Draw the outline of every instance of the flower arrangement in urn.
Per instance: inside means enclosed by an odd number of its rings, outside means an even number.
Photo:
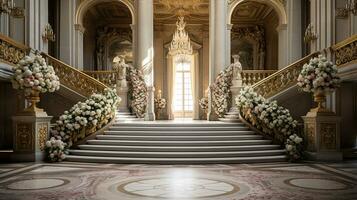
[[[34,54],[36,55],[26,56],[20,60],[17,65],[13,68],[14,72],[13,78],[11,80],[13,88],[16,89],[23,90],[26,98],[28,100],[31,102],[31,106],[24,111],[35,112],[39,110],[36,106],[36,103],[40,101],[39,97],[39,93],[54,92],[60,88],[60,84],[58,76],[56,75],[53,67],[47,64],[44,58],[38,54]]]
[[[156,111],[156,115],[157,119],[159,119],[160,111],[166,107],[166,99],[162,98],[162,91],[160,90],[158,90],[158,94],[156,98],[154,100],[155,107]]]
[[[297,130],[297,121],[292,118],[289,111],[285,108],[278,105],[276,101],[270,101],[266,99],[262,96],[254,92],[252,88],[247,87],[240,91],[240,95],[236,99],[236,104],[242,117],[251,124],[257,129],[268,135],[277,141],[285,144],[286,151],[288,156],[292,161],[300,159],[302,156],[302,143],[303,139],[296,134]]]
[[[308,63],[304,65],[302,70],[299,76],[297,85],[303,90],[301,91],[314,93],[314,100],[319,104],[315,111],[327,111],[322,105],[325,101],[326,94],[330,93],[336,90],[337,87],[339,87],[340,79],[338,75],[338,70],[336,65],[329,61],[323,55],[319,55],[319,56],[311,59]]]

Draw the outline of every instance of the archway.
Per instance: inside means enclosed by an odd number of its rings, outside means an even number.
[[[287,42],[287,17],[284,6],[280,1],[266,0],[236,0],[231,3],[229,10],[228,24],[233,25],[230,34],[230,42],[228,45],[231,54],[243,54],[240,56],[247,57],[241,59],[252,59],[253,66],[246,66],[245,69],[265,70],[276,69],[286,66],[287,62],[287,55],[286,51],[288,43]],[[252,49],[250,54],[244,51],[244,49]],[[242,41],[250,41],[244,43]]]
[[[76,26],[85,30],[83,34],[83,50],[79,49],[78,51],[83,51],[83,62],[84,70],[109,70],[111,69],[113,57],[118,56],[123,57],[127,62],[131,63],[133,60],[134,44],[132,26],[135,19],[134,10],[129,1],[123,0],[106,0],[102,1],[92,0],[85,1],[79,5],[76,15]]]

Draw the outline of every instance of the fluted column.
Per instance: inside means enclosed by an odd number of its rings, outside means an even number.
[[[212,84],[219,73],[221,71],[229,64],[229,60],[227,60],[227,46],[226,48],[227,42],[227,22],[228,2],[225,0],[211,0],[210,3],[210,42],[209,46],[210,52],[210,62],[209,66],[210,68],[209,77],[210,85]],[[211,96],[209,99],[209,103],[208,120],[216,120],[218,116],[215,116],[212,106]]]
[[[137,28],[138,28],[137,37],[137,62],[138,68],[142,70],[145,78],[145,82],[148,88],[148,100],[147,107],[145,115],[145,120],[151,121],[155,120],[154,107],[154,85],[153,80],[154,82],[153,74],[154,76],[153,69],[153,34],[154,30],[153,23],[153,0],[137,0],[138,15]]]

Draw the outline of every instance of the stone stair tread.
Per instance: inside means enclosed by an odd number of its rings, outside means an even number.
[[[255,132],[250,130],[243,131],[241,130],[225,130],[215,131],[217,130],[212,131],[208,130],[209,131],[197,131],[199,130],[193,131],[170,131],[160,130],[154,131],[134,130],[111,130],[107,131],[104,131],[104,134],[108,135],[111,134],[117,135],[118,134],[141,134],[145,135],[156,134],[175,135],[189,135],[193,134],[206,135],[212,135],[212,134],[220,136],[226,134],[232,135],[230,134],[239,135],[244,135],[255,134]]]
[[[209,151],[218,150],[227,151],[231,149],[242,151],[244,150],[265,149],[263,150],[275,149],[279,149],[281,145],[275,145],[271,144],[267,145],[257,145],[235,146],[132,146],[134,145],[128,146],[124,146],[120,145],[116,146],[104,145],[95,145],[86,144],[77,146],[81,149],[87,149],[85,150],[92,149],[90,150],[96,149],[107,150],[112,150],[116,151],[117,150],[122,149],[126,150],[133,149],[136,151],[142,150],[145,151],[160,151],[158,150],[166,151]]]
[[[169,152],[145,151],[147,152],[133,151],[109,151],[87,150],[70,150],[70,153],[74,155],[93,156],[118,157],[116,156],[123,157],[128,157],[132,156],[139,157],[203,157],[201,156],[210,157],[219,157],[223,156],[227,157],[238,156],[263,156],[280,155],[285,153],[285,150],[278,149],[276,150],[253,151],[224,151],[216,152],[212,151],[198,152],[179,152],[175,151]]]
[[[245,124],[243,123],[236,123],[236,124],[221,122],[216,122],[216,121],[211,123],[207,122],[202,123],[194,122],[168,122],[157,121],[153,122],[143,121],[139,123],[135,122],[126,122],[114,123],[113,126],[130,127],[145,127],[149,128],[154,127],[207,127],[211,128],[214,127],[230,127],[235,126],[233,127],[245,126]]]
[[[119,145],[124,144],[132,144],[149,145],[153,145],[157,144],[162,145],[203,145],[207,144],[207,145],[211,144],[222,145],[229,145],[227,144],[236,145],[257,144],[270,144],[272,140],[222,140],[208,141],[210,140],[204,141],[188,141],[178,140],[174,141],[162,140],[88,140],[87,143],[90,144],[115,144]]]
[[[167,139],[171,141],[172,140],[203,140],[214,139],[219,140],[246,139],[261,139],[264,137],[260,135],[251,134],[253,135],[241,135],[231,136],[233,135],[227,136],[216,135],[212,136],[200,136],[202,135],[196,136],[189,136],[191,135],[183,136],[174,135],[158,136],[145,136],[139,135],[141,136],[133,135],[97,135],[96,139],[101,140],[118,140],[123,139],[127,140],[132,139],[143,139],[156,140],[158,139],[163,140]]]
[[[268,162],[285,161],[287,156],[283,155],[271,156],[237,157],[210,158],[189,158],[191,157],[185,158],[159,158],[147,157],[143,158],[133,157],[106,157],[84,156],[68,155],[67,158],[68,161],[91,162],[103,162],[108,163],[106,162],[115,163],[145,163],[149,164],[153,163],[168,164],[191,164],[214,163],[249,163],[256,162],[254,163]]]

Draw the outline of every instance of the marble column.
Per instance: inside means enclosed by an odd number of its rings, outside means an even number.
[[[0,15],[0,33],[6,36],[9,36],[10,32],[9,31],[9,18],[10,18],[8,14],[3,13],[1,14]]]
[[[61,0],[60,3],[60,34],[59,38],[60,46],[60,54],[59,56],[61,61],[73,66],[77,63],[75,63],[76,47],[76,41],[74,19],[76,12],[76,7],[77,1],[75,0]]]
[[[83,38],[85,30],[85,29],[82,25],[78,24],[76,24],[74,25],[75,29],[75,42],[74,59],[74,63],[73,63],[75,67],[81,70],[83,70],[83,49]]]
[[[311,42],[311,52],[313,52],[321,50],[329,47],[335,43],[335,27],[334,29],[335,23],[335,10],[334,12],[335,5],[335,1],[317,0],[311,0],[311,8],[310,12],[311,18],[311,24],[313,25],[314,29],[315,32],[318,37],[317,40]]]
[[[287,49],[288,55],[288,63],[292,63],[297,60],[301,58],[302,54],[302,43],[303,37],[301,33],[302,33],[302,28],[301,17],[302,13],[301,0],[288,0],[287,3],[288,25],[287,29],[288,33],[288,51]]]
[[[227,42],[227,23],[228,2],[225,0],[211,0],[210,3],[210,29],[209,34],[210,41],[209,46],[210,50],[210,61],[209,68],[210,66],[209,77],[210,85],[212,84],[219,73],[221,71],[229,64],[227,57],[227,46],[226,48]],[[208,115],[207,120],[217,120],[217,116],[214,113],[212,106],[212,100],[209,94],[209,104]]]
[[[142,70],[145,78],[145,82],[148,88],[148,98],[147,107],[144,119],[148,121],[152,121],[155,120],[154,107],[154,92],[155,90],[153,82],[154,81],[153,74],[154,76],[153,67],[153,58],[154,54],[153,50],[153,34],[154,30],[153,21],[153,0],[138,0],[137,3],[138,14],[137,29],[138,29],[137,36],[137,62],[138,68]]]
[[[288,64],[288,55],[287,48],[288,50],[287,39],[287,34],[288,36],[287,29],[287,25],[285,24],[280,24],[277,29],[279,37],[278,44],[279,48],[278,61],[278,65],[279,69],[286,67]]]
[[[43,52],[47,52],[48,50],[48,41],[42,38],[42,34],[45,29],[45,27],[48,22],[48,0],[41,1],[37,0],[28,0],[27,2],[26,0],[27,14],[27,18],[26,25],[27,23],[26,31],[26,44],[32,48]]]

